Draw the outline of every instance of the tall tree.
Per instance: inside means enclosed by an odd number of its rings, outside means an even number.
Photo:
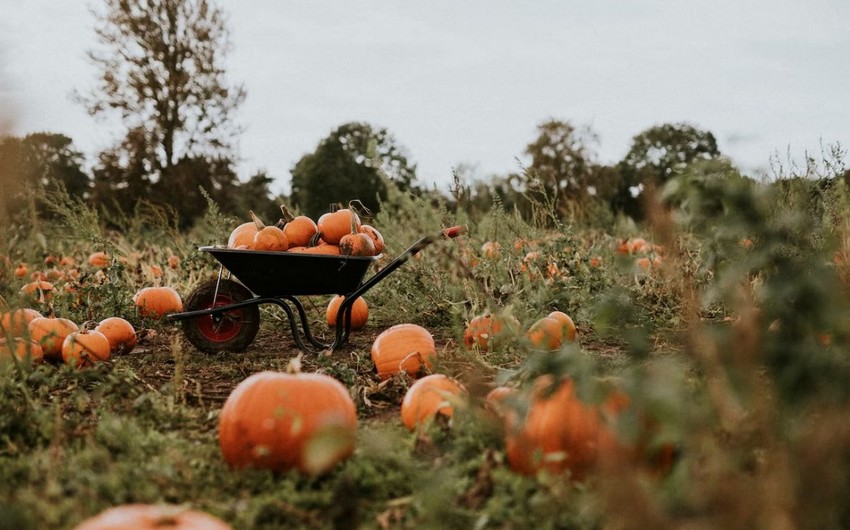
[[[88,55],[99,71],[99,83],[88,95],[77,95],[92,115],[118,114],[134,144],[143,148],[142,155],[155,180],[187,157],[225,156],[238,129],[231,123],[231,116],[245,98],[245,92],[241,86],[228,86],[223,61],[228,48],[228,34],[223,13],[211,0],[105,0],[105,11],[94,14],[97,18],[96,33],[100,46]]]
[[[319,143],[315,151],[302,157],[293,168],[291,202],[308,215],[315,216],[327,211],[329,204],[340,202],[344,204],[353,199],[359,200],[373,212],[377,212],[381,200],[386,198],[385,175],[403,190],[417,191],[414,185],[416,167],[408,162],[406,155],[385,128],[376,129],[365,123],[351,122],[339,127]]]
[[[537,126],[538,137],[526,147],[525,153],[531,157],[531,163],[526,174],[530,177],[537,178],[548,196],[555,199],[562,210],[570,203],[582,204],[592,192],[595,153],[592,148],[598,143],[598,136],[588,127],[577,128],[569,122],[551,119]],[[533,193],[534,187],[529,185],[529,190]]]
[[[651,127],[634,136],[630,149],[624,158],[617,166],[622,178],[619,186],[611,201],[612,208],[625,213],[635,218],[643,218],[641,190],[651,182],[659,186],[692,163],[701,160],[713,160],[721,157],[715,137],[711,132],[702,130],[685,123],[668,123]]]

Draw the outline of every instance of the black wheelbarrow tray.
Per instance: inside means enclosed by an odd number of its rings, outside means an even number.
[[[456,226],[422,238],[385,266],[364,281],[368,268],[380,257],[359,257],[230,249],[211,246],[200,247],[199,250],[210,254],[221,264],[217,278],[208,281],[195,288],[186,299],[183,312],[170,314],[166,318],[171,321],[181,321],[185,336],[198,350],[210,353],[226,351],[244,351],[253,341],[259,329],[260,321],[259,304],[272,303],[285,311],[297,347],[303,351],[334,351],[347,341],[351,327],[351,312],[354,301],[421,250],[436,240],[458,237],[466,232],[465,226]],[[305,309],[297,297],[312,295],[344,295],[337,314],[334,342],[330,344],[321,342],[311,334]],[[298,321],[309,346],[305,343],[298,328]],[[223,275],[225,268],[235,280]]]

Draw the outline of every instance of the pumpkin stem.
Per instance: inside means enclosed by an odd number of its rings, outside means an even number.
[[[251,210],[249,210],[249,213],[252,219],[252,220],[256,225],[258,230],[259,230],[266,227],[265,223]]]
[[[362,217],[372,217],[372,213],[359,199],[356,199],[349,201],[348,206],[351,211],[357,214]]]
[[[313,247],[318,245],[318,243],[321,238],[323,234],[322,232],[318,231],[311,237],[309,241],[307,246],[309,247]]]
[[[281,203],[279,207],[281,212],[281,220],[284,224],[289,222],[293,220],[295,216],[285,203]]]

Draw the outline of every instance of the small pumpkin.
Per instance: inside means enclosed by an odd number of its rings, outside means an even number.
[[[137,344],[137,335],[133,326],[126,320],[120,317],[109,317],[99,322],[95,330],[103,334],[108,339],[110,347],[110,355],[123,354],[130,353]]]
[[[87,260],[88,264],[93,267],[102,269],[106,268],[110,266],[110,261],[109,257],[104,251],[98,251],[90,254]]]
[[[23,263],[20,263],[16,268],[14,273],[16,277],[20,278],[24,278],[27,274],[29,269],[28,268],[27,264]]]
[[[44,316],[36,310],[26,308],[22,308],[16,310],[3,313],[0,317],[0,338],[15,337],[21,337],[28,333],[28,326],[33,319]]]
[[[345,208],[326,213],[321,216],[317,223],[318,230],[322,235],[322,239],[327,243],[334,245],[338,245],[343,237],[352,232],[351,227],[354,226],[359,230],[361,223],[359,216],[349,208]]]
[[[377,370],[378,375],[383,381],[402,371],[414,377],[423,367],[430,369],[433,365],[432,360],[436,355],[436,346],[432,335],[424,328],[415,324],[406,323],[395,325],[380,333],[373,343],[371,350],[371,356]]]
[[[180,506],[164,505],[130,504],[113,507],[106,510],[95,516],[87,519],[74,528],[74,530],[223,530],[232,530],[232,527],[212,515]]]
[[[30,338],[42,347],[44,357],[51,361],[62,361],[62,347],[65,339],[69,334],[79,330],[78,325],[69,319],[54,317],[38,317],[29,322],[28,328]]]
[[[22,294],[41,303],[46,303],[52,299],[54,286],[50,282],[43,280],[35,280],[24,285],[21,289]]]
[[[287,238],[290,247],[304,247],[308,246],[311,240],[318,232],[317,223],[307,216],[301,215],[295,217],[283,203],[280,207],[285,224],[283,230]]]
[[[62,349],[62,357],[64,362],[69,365],[79,368],[91,366],[96,363],[104,361],[108,359],[110,355],[110,346],[109,341],[106,336],[97,331],[83,329],[69,334],[63,342]]]
[[[167,287],[147,287],[141,289],[134,295],[133,300],[141,316],[149,318],[159,319],[167,314],[182,311],[183,307],[181,296],[173,288]]]
[[[407,391],[401,405],[401,416],[402,422],[408,430],[413,431],[420,427],[426,426],[438,416],[451,417],[455,407],[466,393],[465,389],[455,380],[442,374],[431,374],[416,381]]]
[[[534,348],[546,351],[554,351],[560,349],[564,341],[564,325],[560,320],[546,316],[542,318],[534,323],[529,329],[526,335],[528,340]]]
[[[499,316],[487,313],[474,317],[465,328],[463,340],[466,347],[470,349],[476,347],[481,351],[489,351],[499,340],[504,338],[512,333],[516,333],[520,326],[519,321],[514,317],[509,315],[503,316]]]
[[[228,239],[227,248],[235,249],[243,247],[246,248],[251,248],[254,237],[258,230],[256,223],[254,221],[250,221],[241,224],[232,231]]]
[[[353,303],[351,307],[351,330],[358,330],[363,328],[366,324],[369,316],[367,303],[362,297],[358,297]],[[338,312],[340,307],[345,299],[345,296],[337,295],[331,299],[327,307],[326,314],[326,320],[329,327],[334,328],[336,325]]]
[[[14,355],[20,360],[24,360],[29,356],[35,364],[43,361],[44,354],[42,348],[34,341],[19,337],[10,340],[0,339],[0,360],[7,357]]]
[[[376,229],[370,225],[362,224],[360,228],[360,232],[367,234],[373,241],[375,249],[374,255],[381,254],[385,248],[385,242],[383,237],[381,233]]]
[[[293,374],[264,371],[251,376],[238,384],[226,401],[221,411],[219,423],[219,442],[224,460],[231,467],[237,469],[248,467],[267,469],[280,472],[295,469],[311,475],[324,473],[354,452],[357,423],[356,407],[346,387],[336,380],[323,374]]]
[[[349,215],[350,221],[350,233],[343,236],[339,241],[340,254],[350,256],[373,256],[377,253],[374,241],[368,233],[361,231],[362,225],[360,225],[356,214]]]
[[[556,310],[547,315],[548,318],[552,318],[560,322],[562,326],[562,342],[575,342],[577,332],[575,324],[571,317],[564,313]]]
[[[167,264],[170,269],[175,270],[179,268],[180,264],[180,259],[178,256],[174,255],[170,255],[167,259]]]
[[[250,214],[257,227],[257,231],[254,235],[251,246],[252,249],[263,251],[286,251],[289,247],[289,242],[283,230],[277,226],[266,226],[252,210]]]

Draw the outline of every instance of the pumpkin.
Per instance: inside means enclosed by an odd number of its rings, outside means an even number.
[[[88,264],[93,267],[102,269],[110,266],[110,260],[106,253],[102,251],[98,251],[90,254],[87,260]]]
[[[465,389],[455,380],[442,374],[432,374],[417,380],[407,391],[401,405],[401,416],[403,424],[411,431],[427,425],[439,415],[451,417],[454,411],[454,407],[465,393]]]
[[[66,336],[62,346],[62,358],[65,363],[78,368],[90,366],[98,362],[104,361],[108,359],[110,355],[110,346],[109,341],[106,336],[97,331],[84,329],[79,331],[73,332]]]
[[[105,335],[109,342],[111,355],[130,353],[137,343],[137,336],[134,327],[126,320],[120,317],[109,317],[100,321],[95,330]]]
[[[552,318],[560,322],[562,326],[562,338],[563,342],[571,342],[575,341],[577,332],[575,324],[571,317],[564,313],[556,310],[551,312],[547,317]]]
[[[362,226],[357,215],[353,213],[349,216],[350,224],[350,233],[341,237],[338,243],[341,255],[354,256],[373,256],[377,253],[374,241],[370,235],[361,230]]]
[[[72,267],[76,264],[76,259],[71,256],[64,256],[60,259],[59,264],[60,266],[65,268]]]
[[[340,255],[340,250],[338,246],[325,243],[321,243],[315,246],[301,247],[289,248],[290,252],[311,254],[332,255]]]
[[[555,474],[569,470],[573,478],[581,479],[596,466],[599,455],[617,445],[614,435],[606,426],[598,409],[581,401],[576,394],[574,382],[567,378],[555,383],[550,375],[536,379],[526,417],[521,422],[517,414],[506,415],[506,452],[510,467],[520,474],[531,475],[543,469]]]
[[[308,246],[311,240],[318,232],[318,228],[316,222],[304,215],[294,216],[285,204],[281,204],[280,209],[282,214],[283,230],[287,238],[290,247],[304,247]]]
[[[257,228],[257,230],[253,237],[250,248],[254,250],[269,251],[286,251],[289,247],[289,242],[283,230],[277,226],[266,226],[258,216],[252,211],[249,212]]]
[[[29,356],[35,364],[42,362],[44,356],[42,348],[34,341],[18,337],[8,340],[0,340],[0,360],[7,357],[14,355],[20,360],[24,360]]]
[[[62,361],[62,348],[64,340],[70,333],[78,331],[79,327],[73,321],[64,318],[46,317],[38,317],[29,322],[28,328],[30,338],[42,347],[44,357],[52,361]]]
[[[360,227],[360,232],[367,234],[373,241],[375,249],[375,255],[381,254],[385,248],[385,244],[384,239],[381,233],[376,229],[370,225],[362,224]]]
[[[499,242],[493,241],[488,241],[483,243],[481,247],[481,251],[482,255],[489,259],[495,259],[499,257],[501,252],[501,246]]]
[[[371,350],[371,356],[380,378],[385,380],[394,375],[403,371],[412,376],[418,373],[423,366],[429,370],[432,366],[432,358],[436,356],[436,348],[434,340],[430,332],[418,325],[406,323],[393,326],[380,333],[373,343]]]
[[[250,248],[253,243],[254,237],[258,230],[256,223],[252,221],[248,222],[242,223],[233,230],[228,238],[227,247],[233,249],[241,247]]]
[[[19,337],[28,333],[28,325],[33,319],[44,316],[36,310],[26,308],[22,308],[16,310],[3,313],[0,317],[0,338],[15,337]]]
[[[497,386],[490,390],[485,397],[484,404],[485,411],[498,418],[503,418],[509,410],[506,406],[505,400],[512,396],[517,394],[517,389],[506,386]]]
[[[497,316],[487,313],[473,318],[466,327],[463,338],[465,346],[470,349],[476,347],[482,351],[488,351],[497,343],[499,339],[517,331],[520,326],[519,320],[512,316]]]
[[[178,256],[174,255],[170,255],[167,259],[167,264],[170,269],[175,270],[179,268],[180,263],[180,259]]]
[[[540,319],[531,326],[526,334],[527,338],[533,347],[540,350],[549,351],[559,350],[564,342],[565,335],[563,322],[555,318],[547,316]]]
[[[53,290],[53,284],[47,281],[41,280],[37,280],[25,284],[21,289],[22,294],[35,300],[41,303],[44,303],[48,301],[52,298]]]
[[[164,505],[129,504],[107,509],[99,514],[80,523],[74,530],[213,530],[233,530],[230,526],[214,516],[198,511],[179,506]]]
[[[353,303],[351,307],[351,330],[357,330],[361,329],[366,325],[368,318],[368,306],[366,302],[362,297],[358,297]],[[336,325],[337,315],[340,307],[345,298],[344,296],[338,295],[331,299],[327,307],[326,314],[327,325],[333,329]]]
[[[355,212],[348,208],[344,208],[336,211],[323,214],[319,219],[317,223],[318,230],[322,235],[322,239],[327,243],[334,245],[338,245],[343,237],[352,232],[352,224],[358,231],[361,225],[360,218]]]
[[[354,451],[357,425],[356,407],[346,387],[336,380],[323,374],[293,374],[264,371],[253,375],[241,382],[228,397],[220,413],[219,428],[219,442],[224,460],[231,467],[237,469],[248,467],[267,469],[280,472],[295,469],[305,474],[318,474],[328,471],[340,461],[351,455]]]
[[[133,300],[141,316],[145,317],[158,319],[167,314],[182,311],[183,307],[181,296],[173,288],[167,287],[147,287],[141,289],[134,295]]]
[[[16,267],[15,272],[15,276],[19,278],[23,278],[27,275],[28,271],[28,267],[26,263],[21,263]]]

